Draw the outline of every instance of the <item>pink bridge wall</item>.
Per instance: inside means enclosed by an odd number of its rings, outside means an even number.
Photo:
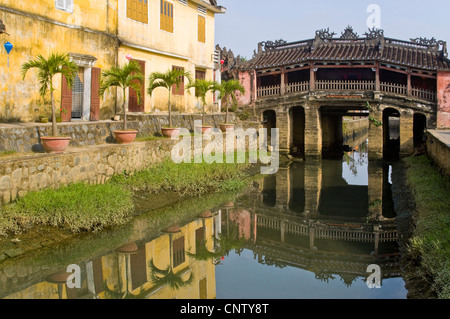
[[[239,80],[241,84],[245,89],[245,93],[246,94],[242,95],[241,94],[237,95],[237,100],[239,105],[248,105],[252,103],[256,100],[256,81],[252,84],[251,78],[251,74],[247,71],[243,72],[239,71]]]
[[[439,129],[446,128],[450,128],[450,72],[438,72],[437,81],[437,95],[438,99],[437,122],[437,128]]]

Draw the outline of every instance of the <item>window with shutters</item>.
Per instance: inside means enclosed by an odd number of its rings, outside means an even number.
[[[172,33],[173,33],[174,15],[174,8],[173,3],[170,2],[165,0],[160,0],[160,29],[167,32]]]
[[[73,11],[73,0],[55,0],[55,5],[56,9],[62,10],[65,11],[72,13]]]
[[[134,20],[147,24],[148,22],[148,0],[127,0],[127,17]]]
[[[198,41],[202,43],[205,43],[206,41],[206,20],[205,16],[199,15],[198,16]]]
[[[184,236],[173,241],[173,266],[174,268],[180,265],[185,262],[185,240]]]
[[[205,80],[206,78],[206,72],[203,70],[196,70],[195,73],[195,79],[201,79]]]
[[[180,78],[180,82],[178,88],[175,84],[172,88],[172,94],[177,95],[184,95],[185,86],[184,83],[184,76],[181,76]],[[184,71],[184,69],[183,67],[173,66],[172,69],[175,70],[179,70]]]

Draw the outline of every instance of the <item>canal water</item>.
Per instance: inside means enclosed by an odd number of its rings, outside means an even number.
[[[405,299],[407,294],[401,271],[397,229],[390,188],[392,168],[386,164],[373,164],[368,161],[366,139],[354,143],[342,160],[296,161],[280,168],[277,174],[256,180],[251,188],[240,194],[215,194],[149,211],[125,225],[96,234],[85,234],[60,244],[42,249],[37,253],[9,259],[0,263],[0,297],[16,299],[132,298],[167,299],[335,299]],[[379,287],[369,287],[367,280],[372,273],[372,269],[379,269]],[[143,197],[142,209],[153,204]]]

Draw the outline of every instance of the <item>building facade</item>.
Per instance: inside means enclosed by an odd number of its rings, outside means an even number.
[[[146,90],[148,74],[155,71],[164,71],[174,68],[183,68],[195,75],[213,80],[214,28],[214,14],[226,12],[213,1],[194,0],[190,1],[132,0],[45,0],[28,3],[19,1],[0,0],[0,19],[4,26],[4,32],[0,32],[2,44],[0,59],[1,78],[0,89],[0,118],[4,121],[35,121],[40,115],[50,115],[50,96],[43,98],[39,95],[39,83],[31,71],[24,80],[20,72],[21,65],[40,54],[46,57],[53,52],[67,52],[79,68],[73,87],[69,88],[60,76],[55,78],[55,95],[56,105],[60,108],[63,121],[108,119],[120,110],[122,95],[113,88],[100,97],[98,93],[102,70],[128,62],[127,58],[137,60],[143,67],[146,79]],[[128,92],[127,105],[130,112],[148,112],[158,110],[162,111],[167,110],[167,92],[156,90],[153,97],[146,95],[138,106],[134,91]],[[180,89],[175,95],[176,108],[182,112],[195,110],[195,98]],[[8,54],[2,45],[7,42],[13,44],[13,50]]]
[[[182,69],[190,72],[193,79],[199,78],[214,79],[214,26],[215,14],[220,14],[225,12],[224,8],[217,6],[216,1],[192,0],[151,0],[147,1],[131,0],[119,0],[118,7],[119,24],[118,29],[119,50],[118,52],[119,64],[127,62],[127,57],[138,61],[143,69],[146,79],[151,72],[164,72],[175,69]],[[167,111],[168,93],[166,89],[161,88],[154,91],[151,97],[146,94],[142,101],[138,104],[132,92],[127,102],[130,111],[138,112]],[[197,102],[193,91],[189,93],[184,90],[186,78],[178,89],[173,88],[173,109],[182,112],[195,112]],[[212,104],[212,94],[207,103]],[[145,83],[144,93],[149,83]]]

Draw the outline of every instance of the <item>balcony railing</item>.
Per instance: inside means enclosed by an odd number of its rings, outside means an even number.
[[[326,80],[317,80],[315,83],[315,90],[322,91],[376,91],[376,85],[375,81],[348,81]],[[277,85],[262,87],[257,88],[257,97],[260,98],[270,97],[296,93],[307,92],[310,90],[310,81],[302,81],[304,82],[290,83],[285,85],[283,91],[281,85]],[[393,94],[408,96],[408,90],[407,85],[385,82],[380,82],[380,91]],[[412,87],[409,96],[429,101],[436,101],[437,97],[436,92],[424,89]]]
[[[315,82],[316,90],[324,90],[337,91],[341,90],[362,91],[375,91],[375,81],[333,81],[331,80],[327,81],[319,80]]]

